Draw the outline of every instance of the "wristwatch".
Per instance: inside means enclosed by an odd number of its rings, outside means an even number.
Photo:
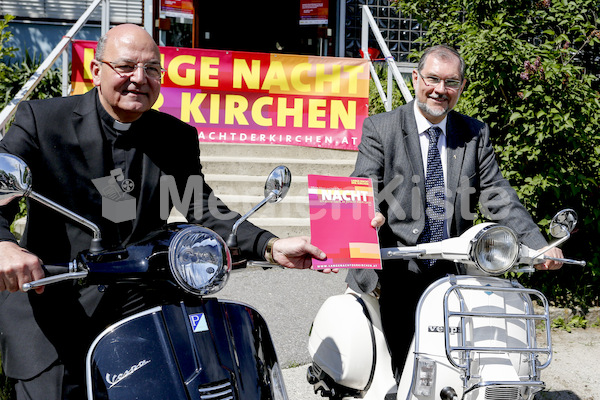
[[[279,263],[274,260],[273,253],[273,246],[276,241],[280,239],[276,237],[272,237],[267,243],[265,253],[265,260],[271,264],[277,264]]]

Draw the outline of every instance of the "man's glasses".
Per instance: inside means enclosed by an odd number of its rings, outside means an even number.
[[[159,64],[152,64],[140,65],[133,63],[125,63],[127,62],[119,63],[111,62],[102,60],[98,60],[98,61],[107,65],[113,69],[119,76],[124,77],[129,77],[133,75],[138,68],[143,69],[147,77],[149,78],[158,80],[162,78],[166,70],[162,69]]]
[[[441,79],[437,77],[433,76],[429,76],[425,77],[419,72],[418,73],[419,75],[423,80],[426,86],[432,86],[434,87],[438,85],[442,81],[444,81],[444,85],[449,89],[455,90],[459,88],[461,88],[460,87],[462,83],[460,80],[450,79]]]

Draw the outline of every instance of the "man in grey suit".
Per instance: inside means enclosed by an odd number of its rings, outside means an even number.
[[[504,179],[496,162],[487,124],[453,111],[466,82],[464,76],[465,64],[457,51],[450,47],[441,45],[426,50],[412,76],[416,99],[392,111],[370,117],[364,122],[361,142],[353,176],[372,178],[379,205],[378,212],[371,225],[379,230],[381,247],[406,246],[433,241],[437,229],[437,239],[458,236],[473,224],[477,200],[490,218],[514,229],[522,242],[534,249],[544,248],[548,244],[506,179]],[[346,280],[352,289],[364,293],[376,292],[379,296],[383,327],[392,357],[393,369],[399,379],[414,331],[414,314],[419,297],[429,284],[448,273],[458,273],[453,263],[437,262],[431,264],[418,260],[385,262],[382,270],[350,270]],[[561,266],[560,262],[548,261],[538,269],[555,269]],[[551,249],[547,254],[556,257],[563,257],[560,249]],[[437,129],[439,138],[430,145],[430,138]],[[428,182],[433,177],[439,181],[431,189]]]

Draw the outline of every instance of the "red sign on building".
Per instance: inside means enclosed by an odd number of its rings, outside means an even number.
[[[300,25],[328,25],[328,0],[300,0]]]

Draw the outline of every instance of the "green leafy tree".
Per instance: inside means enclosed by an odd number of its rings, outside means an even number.
[[[375,63],[375,70],[385,91],[387,96],[392,98],[392,109],[404,104],[404,99],[396,81],[392,86],[392,94],[387,93],[387,86],[388,72],[387,63]],[[369,79],[369,115],[377,114],[385,111],[385,107],[376,86],[374,79]],[[410,88],[411,86],[410,77],[405,77],[405,82]]]
[[[6,57],[13,57],[14,55],[15,48],[5,45],[12,36],[12,33],[6,29],[9,23],[14,17],[9,15],[5,15],[0,21],[0,59],[4,59]],[[3,80],[6,73],[6,66],[4,63],[0,63],[0,80]]]
[[[4,107],[9,103],[42,63],[43,61],[41,55],[35,56],[31,56],[26,49],[23,59],[18,62],[13,62],[4,66],[5,70],[5,76],[0,78],[0,108]],[[50,69],[38,84],[30,95],[28,99],[42,99],[62,96],[62,73],[60,69]]]
[[[528,283],[541,288],[555,304],[565,306],[583,306],[598,305],[600,294],[600,259],[598,249],[600,242],[600,24],[598,17],[600,0],[475,0],[463,1],[397,0],[395,4],[403,14],[412,14],[428,26],[428,32],[423,39],[425,45],[445,43],[457,47],[467,62],[468,83],[456,110],[487,122],[492,130],[492,136],[502,169],[539,225],[545,229],[556,210],[566,207],[574,208],[580,216],[579,228],[563,248],[567,256],[588,260],[587,268],[567,266],[555,273],[533,275]]]

